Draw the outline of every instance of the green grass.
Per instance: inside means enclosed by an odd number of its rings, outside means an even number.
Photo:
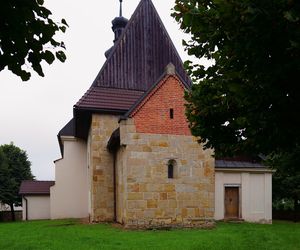
[[[56,249],[54,250],[63,249],[138,249],[196,249],[252,249],[256,250],[261,249],[300,249],[300,224],[285,222],[274,222],[273,225],[264,225],[245,223],[218,223],[215,229],[208,230],[190,229],[179,229],[167,231],[127,231],[108,225],[99,224],[95,225],[87,225],[81,224],[75,220],[60,220],[58,221],[40,221],[9,223],[0,223],[0,249]]]

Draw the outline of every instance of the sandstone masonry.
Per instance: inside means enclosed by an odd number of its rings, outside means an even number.
[[[118,116],[108,115],[93,115],[90,136],[90,160],[92,180],[91,187],[91,217],[93,221],[111,221],[115,220],[127,227],[191,226],[200,226],[213,220],[214,214],[214,159],[211,150],[204,150],[195,137],[191,136],[184,113],[184,87],[178,78],[172,75],[166,75],[160,82],[135,109],[127,119],[118,122]],[[108,152],[107,145],[112,133],[118,128],[119,130],[119,148],[114,152]],[[168,175],[168,166],[171,161],[174,166],[172,179]],[[173,112],[173,117],[169,117],[171,108]]]

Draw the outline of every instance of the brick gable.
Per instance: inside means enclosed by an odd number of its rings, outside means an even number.
[[[180,80],[175,75],[168,75],[162,79],[154,89],[149,93],[135,110],[131,114],[131,116],[134,120],[137,132],[141,133],[160,134],[185,135],[191,135],[185,113],[184,87]],[[173,120],[170,116],[170,109],[173,109]]]

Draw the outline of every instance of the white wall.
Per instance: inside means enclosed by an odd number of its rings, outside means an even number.
[[[218,220],[224,219],[224,196],[225,186],[239,186],[240,198],[240,218],[246,221],[254,222],[271,223],[272,219],[272,171],[266,170],[260,170],[250,169],[232,170],[232,171],[216,169],[215,180],[215,219]]]
[[[86,218],[89,216],[88,209],[88,188],[87,175],[88,171],[87,166],[87,146],[84,141],[71,137],[61,137],[64,145],[64,158],[55,162],[55,185],[50,188],[51,208],[51,219],[72,218]]]
[[[27,200],[27,207],[26,205],[26,201],[23,196],[22,200],[23,212],[23,217],[22,215],[23,220],[26,220],[26,206],[28,210],[27,219],[29,220],[33,220],[50,219],[50,196],[44,195],[39,195],[41,196],[35,195],[37,196],[24,196]]]

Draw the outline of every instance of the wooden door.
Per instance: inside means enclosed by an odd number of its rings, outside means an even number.
[[[225,187],[225,218],[239,218],[239,187]]]

